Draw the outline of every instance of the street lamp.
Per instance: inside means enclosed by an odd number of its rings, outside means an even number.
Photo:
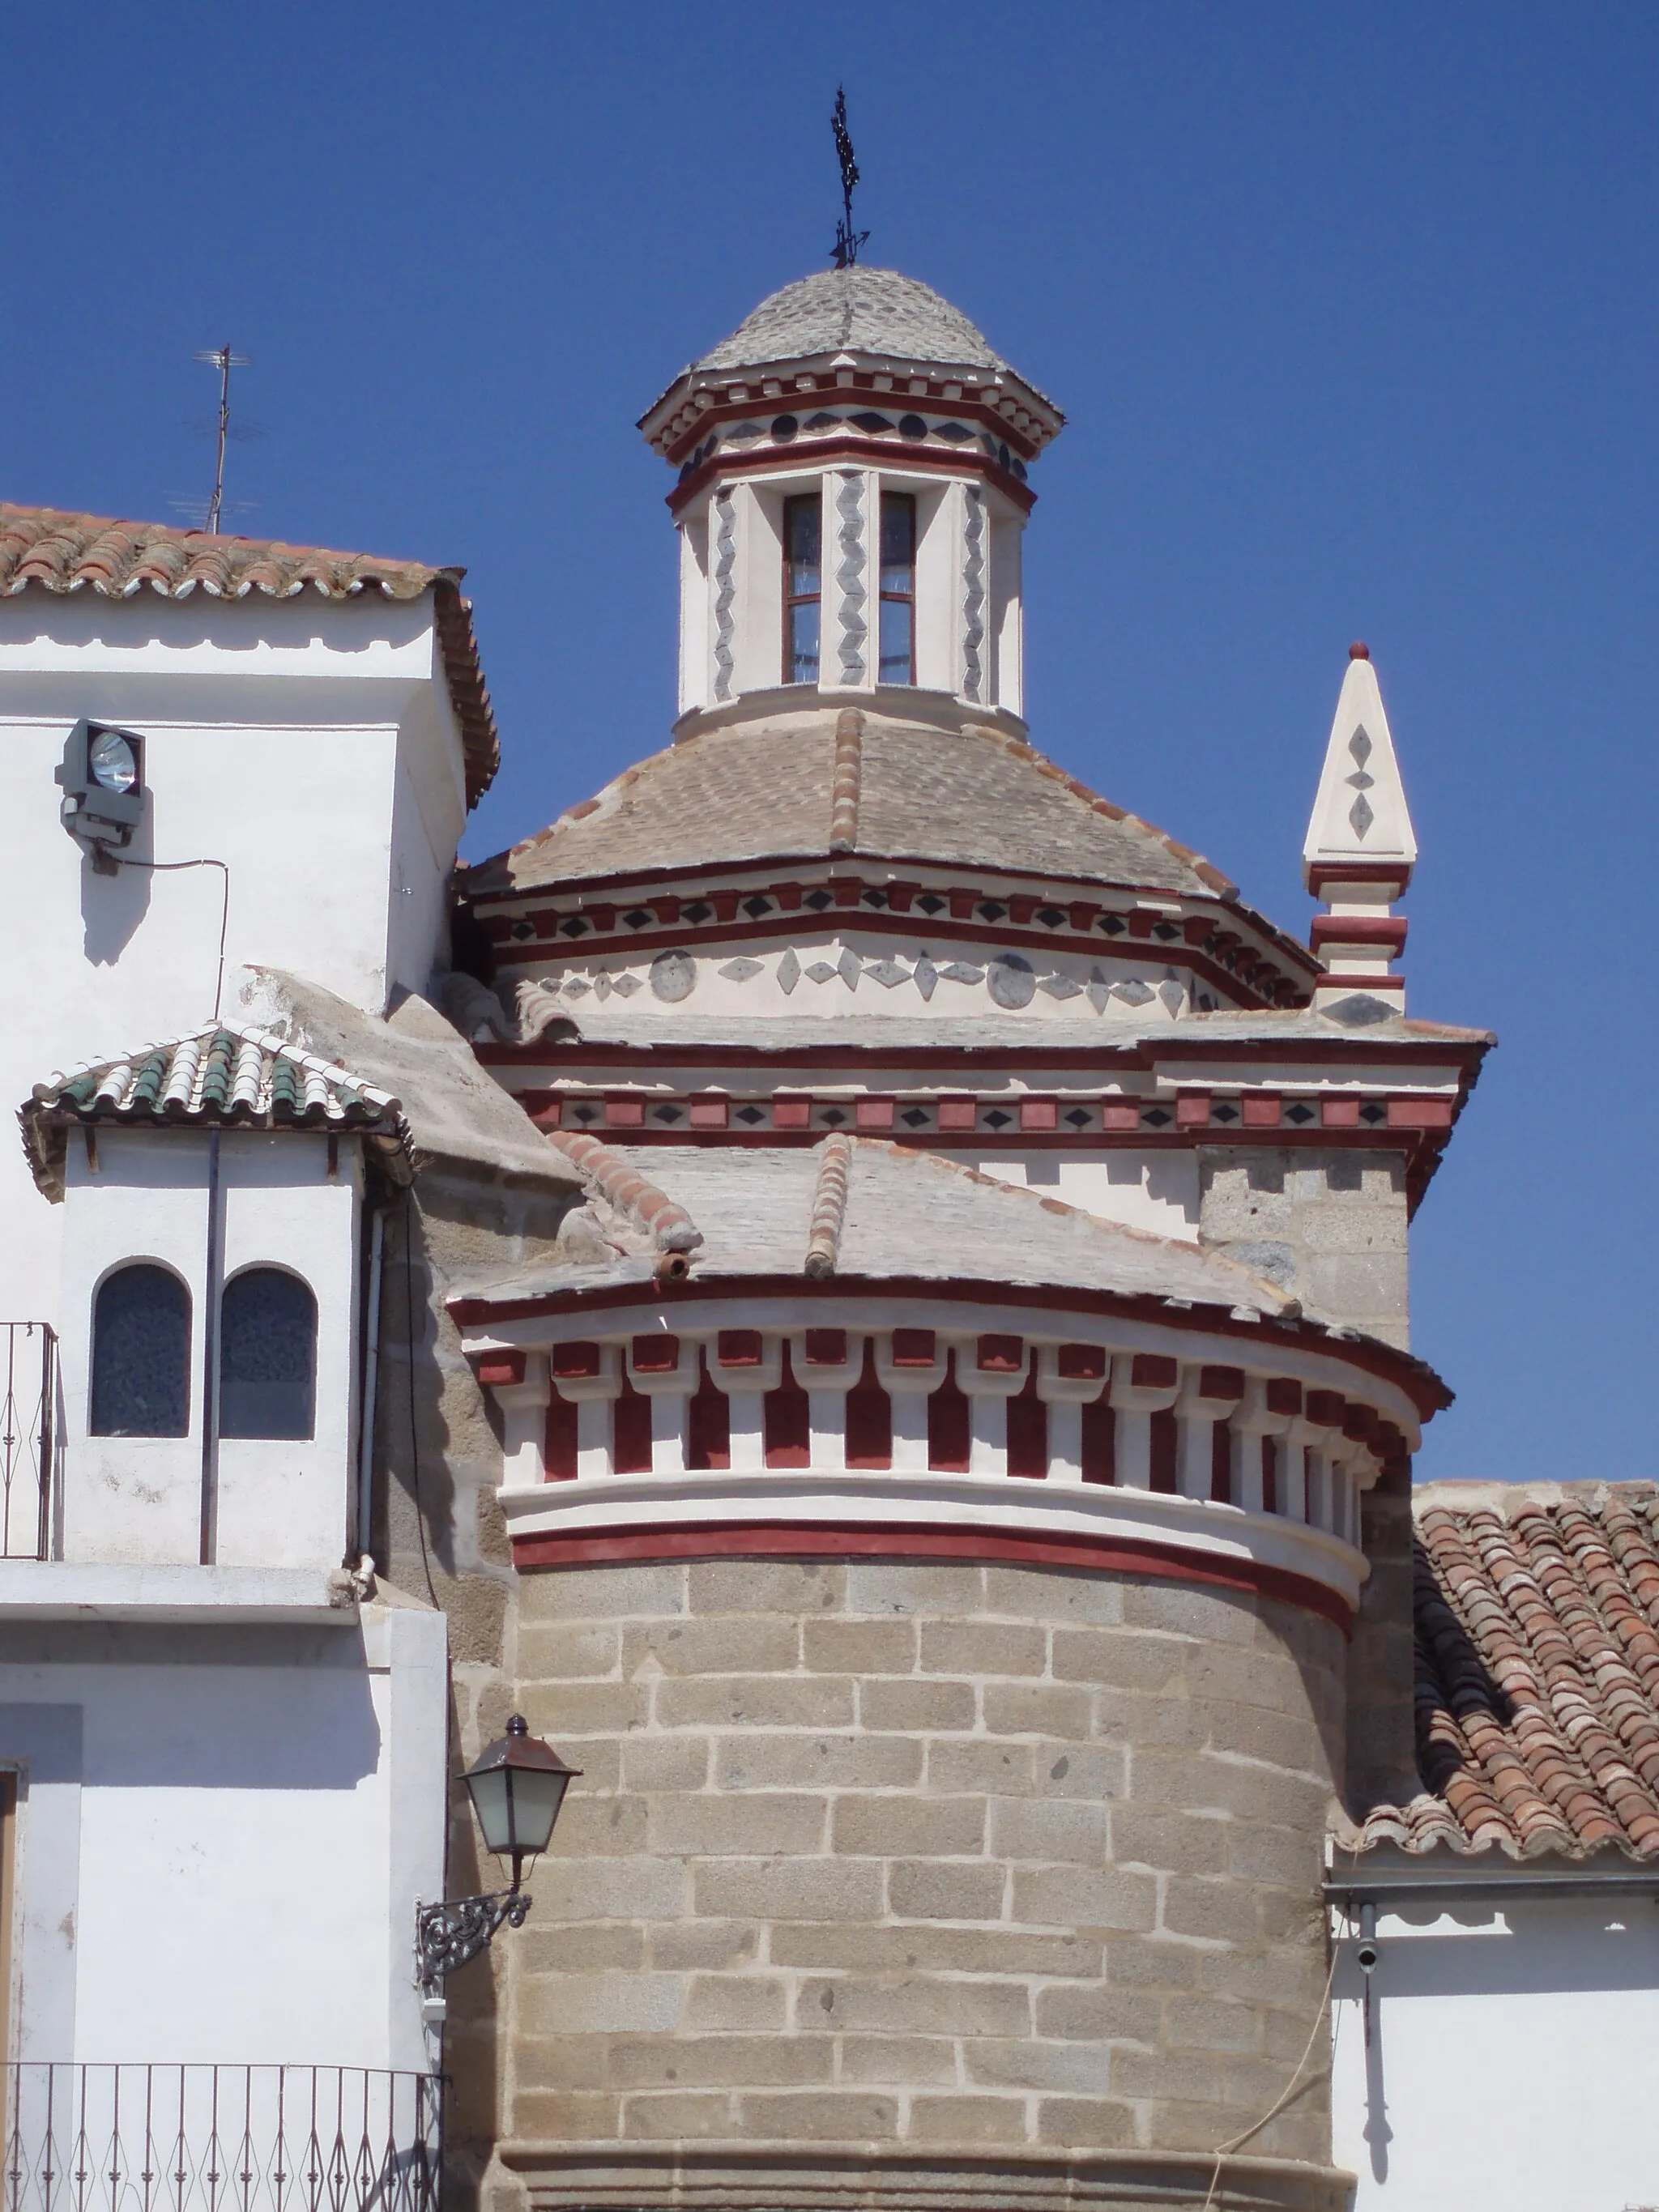
[[[512,1881],[509,1890],[417,1907],[416,1955],[419,1983],[428,1999],[436,1998],[445,1977],[485,1948],[502,1925],[522,1926],[532,1900],[521,1887],[524,1862],[539,1856],[547,1847],[570,1780],[579,1776],[545,1741],[530,1735],[523,1716],[513,1715],[505,1736],[489,1746],[474,1765],[462,1774],[487,1848],[494,1856],[511,1860]]]

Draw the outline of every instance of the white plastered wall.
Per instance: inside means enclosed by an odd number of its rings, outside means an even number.
[[[1017,715],[1023,715],[1023,598],[1022,571],[1024,517],[1000,502],[992,511],[991,523],[989,637],[992,647],[991,697],[997,705]]]
[[[66,1163],[62,1360],[65,1441],[63,1483],[64,1556],[70,1560],[193,1564],[199,1559],[202,1480],[203,1332],[206,1290],[208,1138],[198,1133],[105,1131],[100,1133],[95,1170],[78,1134],[72,1133]],[[341,1140],[337,1176],[329,1178],[327,1138],[311,1133],[228,1133],[220,1140],[224,1281],[250,1265],[273,1264],[301,1276],[318,1301],[316,1431],[311,1440],[221,1439],[218,1448],[216,1565],[336,1568],[344,1554],[355,1431],[361,1166],[357,1140]],[[190,1431],[182,1437],[98,1437],[88,1433],[92,1322],[98,1286],[115,1268],[133,1261],[155,1261],[182,1278],[191,1297]]]
[[[878,676],[879,504],[883,489],[914,495],[917,503],[915,689],[959,695],[964,678],[964,479],[942,479],[936,471],[905,471],[896,452],[893,467],[866,468],[842,461],[811,466],[801,462],[719,486],[680,523],[680,707],[682,713],[717,698],[717,564],[713,553],[714,501],[730,499],[733,522],[732,635],[733,696],[781,687],[783,672],[783,507],[787,498],[817,492],[822,501],[821,690],[840,696],[875,690]],[[990,547],[988,557],[984,704],[1018,705],[1018,518],[1003,501],[987,495]],[[848,483],[857,486],[862,567],[856,571],[857,611],[867,629],[860,650],[864,672],[852,677],[843,672],[842,610],[846,598],[839,496]],[[1000,649],[1013,672],[1013,695],[997,689],[998,636],[1015,640]]]
[[[444,1620],[435,1613],[374,1605],[340,1628],[209,1630],[172,1626],[7,1630],[0,1652],[0,1764],[21,1773],[9,2057],[28,2060],[136,2061],[419,2068],[432,2063],[411,1969],[415,1903],[442,1894],[447,1667]]]
[[[1194,1243],[1198,1241],[1200,1201],[1198,1159],[1191,1150],[1146,1152],[1103,1149],[1092,1154],[1069,1146],[1063,1150],[998,1151],[963,1160],[983,1174],[1018,1186],[1030,1188],[1099,1218],[1159,1236]]]
[[[423,988],[441,936],[445,884],[465,817],[465,767],[428,598],[394,604],[371,593],[341,606],[307,592],[293,600],[167,601],[146,590],[123,602],[28,591],[0,603],[0,937],[29,952],[13,980],[0,1032],[0,1094],[9,1112],[52,1073],[195,1028],[213,1017],[221,922],[226,923],[224,1010],[234,1008],[234,972],[249,963],[293,969],[377,1013],[398,988]],[[144,738],[149,803],[129,852],[135,860],[222,860],[229,878],[216,867],[98,875],[62,826],[54,775],[70,728],[84,714],[129,726]],[[0,1312],[57,1322],[59,1217],[33,1191],[19,1148],[0,1164]]]
[[[1651,1894],[1606,1901],[1544,1899],[1502,1906],[1460,1905],[1456,1915],[1380,1913],[1368,2047],[1361,1974],[1345,1942],[1334,1989],[1333,2111],[1334,2161],[1359,2175],[1355,2212],[1443,2212],[1452,2205],[1524,2212],[1619,2212],[1659,2202],[1659,2111],[1652,2090],[1654,2053],[1659,2050],[1659,1905]]]

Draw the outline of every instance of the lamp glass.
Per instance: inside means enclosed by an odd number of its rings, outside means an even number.
[[[88,768],[92,778],[105,790],[123,794],[131,790],[137,779],[137,762],[133,746],[128,738],[117,731],[105,731],[94,738],[87,753]]]
[[[546,1850],[570,1778],[567,1773],[540,1769],[519,1768],[514,1773],[514,1807],[518,1850],[535,1856]]]
[[[487,1847],[493,1854],[505,1855],[514,1848],[512,1810],[512,1787],[514,1778],[506,1767],[497,1767],[465,1777],[476,1814]]]

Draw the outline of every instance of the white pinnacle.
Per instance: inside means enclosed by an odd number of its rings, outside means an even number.
[[[1404,888],[1417,857],[1417,845],[1376,673],[1364,647],[1354,647],[1339,698],[1304,851],[1304,881],[1315,889],[1314,874],[1351,861],[1398,867],[1396,897]]]

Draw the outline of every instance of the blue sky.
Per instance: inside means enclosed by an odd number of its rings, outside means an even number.
[[[0,483],[9,497],[161,520],[206,486],[212,380],[191,355],[228,339],[252,357],[238,401],[264,434],[231,453],[234,528],[466,565],[507,759],[468,844],[475,857],[530,830],[663,739],[672,712],[673,560],[665,471],[631,427],[672,374],[777,285],[825,262],[838,209],[827,111],[846,79],[872,260],[927,279],[1068,411],[1072,426],[1042,465],[1028,547],[1028,703],[1036,742],[1094,785],[1212,856],[1285,926],[1306,927],[1298,850],[1349,640],[1370,641],[1411,793],[1424,860],[1408,904],[1413,1012],[1497,1029],[1502,1037],[1415,1231],[1415,1340],[1461,1394],[1431,1432],[1420,1473],[1541,1478],[1651,1476],[1656,1146],[1639,1126],[1656,1090],[1649,886],[1659,803],[1653,691],[1659,15],[1638,7],[952,4],[528,6],[143,9],[86,0],[71,9],[9,9],[0,97],[9,205],[0,260]]]

